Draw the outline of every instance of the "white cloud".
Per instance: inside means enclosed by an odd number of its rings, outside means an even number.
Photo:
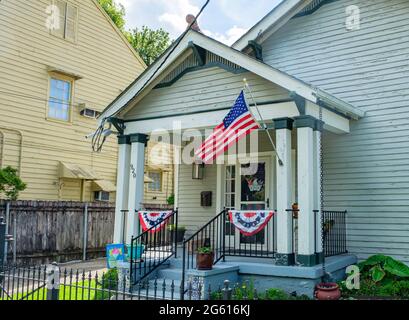
[[[242,28],[237,26],[233,26],[233,27],[228,30],[227,30],[225,34],[217,33],[212,32],[208,30],[203,30],[203,33],[210,37],[211,37],[225,44],[230,46],[231,45],[243,35],[249,29],[245,28]]]

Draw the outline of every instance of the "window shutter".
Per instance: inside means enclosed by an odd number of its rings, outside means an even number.
[[[54,24],[53,28],[54,27],[51,32],[53,34],[62,38],[64,38],[65,28],[66,5],[67,4],[63,1],[59,0],[54,0],[53,5],[54,3],[55,9],[53,13],[52,11],[53,16],[55,13]]]
[[[78,9],[75,7],[69,4],[67,4],[66,22],[66,26],[65,37],[67,40],[75,42],[76,40],[77,29],[77,25]]]

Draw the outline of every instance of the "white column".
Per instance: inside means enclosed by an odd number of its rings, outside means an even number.
[[[129,178],[128,207],[129,212],[128,215],[127,231],[126,236],[126,243],[130,244],[133,236],[137,236],[139,231],[139,219],[135,211],[141,209],[144,195],[144,175],[145,153],[145,149],[148,138],[146,135],[142,134],[130,134],[131,150]]]
[[[122,243],[126,240],[124,239],[126,227],[126,213],[122,212],[122,210],[127,210],[128,206],[129,180],[130,156],[130,149],[131,149],[129,136],[118,136],[118,142],[119,146],[118,151],[117,178],[116,201],[115,215],[114,232],[114,243]]]
[[[292,226],[292,213],[285,210],[292,208],[292,157],[291,153],[292,145],[291,134],[292,130],[293,120],[289,118],[274,119],[274,124],[276,132],[276,140],[277,154],[283,163],[282,167],[278,162],[278,156],[276,165],[277,195],[277,264],[282,265],[294,265],[294,259],[293,237]]]
[[[314,150],[314,189],[315,193],[314,198],[314,209],[319,211],[319,213],[316,213],[316,240],[317,262],[321,264],[323,257],[322,238],[321,215],[321,168],[320,147],[320,143],[322,135],[323,125],[324,124],[322,121],[316,120],[316,124],[314,130],[313,136]]]
[[[315,124],[315,119],[310,116],[301,116],[295,118],[295,126],[297,129],[297,156],[298,178],[298,202],[299,206],[298,225],[298,246],[297,261],[302,265],[311,266],[316,264],[315,247],[315,242],[314,208],[315,196],[314,187],[314,156],[313,131]]]

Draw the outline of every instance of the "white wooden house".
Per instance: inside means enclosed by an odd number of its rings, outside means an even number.
[[[407,84],[409,66],[407,62],[409,26],[405,22],[409,16],[409,2],[397,0],[340,0],[336,1],[284,0],[230,48],[192,29],[178,41],[103,112],[101,120],[114,117],[124,122],[124,130],[120,140],[120,165],[118,173],[118,191],[122,196],[117,203],[117,211],[125,208],[132,212],[141,208],[145,141],[157,129],[170,131],[178,156],[188,147],[176,143],[178,134],[188,129],[212,129],[221,122],[243,87],[243,78],[247,79],[253,91],[255,102],[246,92],[246,99],[256,117],[261,120],[253,102],[258,105],[261,116],[266,122],[277,146],[277,155],[262,129],[256,133],[258,143],[257,156],[258,173],[265,181],[263,195],[248,202],[243,197],[243,177],[240,173],[243,166],[238,155],[235,163],[205,165],[203,180],[192,179],[192,164],[176,163],[175,185],[179,224],[187,226],[191,243],[209,237],[216,250],[217,267],[240,275],[269,276],[278,279],[309,279],[314,282],[323,274],[319,271],[325,255],[328,270],[334,274],[361,258],[378,253],[388,254],[409,263],[408,176],[408,149]],[[259,235],[249,240],[239,234],[228,222],[224,208],[241,210],[259,208],[277,210],[273,222]],[[126,242],[137,236],[138,220],[136,215],[129,215],[127,223]],[[201,206],[201,192],[212,192],[211,206]],[[321,195],[320,160],[321,136],[323,151],[323,191]],[[289,210],[294,202],[299,203],[298,220]],[[118,233],[123,222],[118,214],[117,227]],[[300,281],[290,284],[300,291]],[[346,218],[340,213],[348,211]],[[191,253],[191,246],[184,249]],[[321,217],[325,223],[321,229]]]

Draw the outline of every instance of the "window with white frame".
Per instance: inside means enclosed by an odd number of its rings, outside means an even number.
[[[73,80],[69,80],[68,78],[62,78],[55,76],[51,76],[50,79],[49,100],[48,105],[48,118],[60,120],[65,121],[70,121],[70,109],[72,98],[72,94]]]
[[[72,42],[76,42],[77,32],[78,9],[66,1],[60,0],[53,0],[54,9],[52,14],[55,15],[54,22],[52,30],[52,34]]]
[[[148,183],[148,191],[157,192],[163,191],[162,190],[162,172],[158,171],[151,171],[149,172],[148,173],[148,177],[153,181]]]

